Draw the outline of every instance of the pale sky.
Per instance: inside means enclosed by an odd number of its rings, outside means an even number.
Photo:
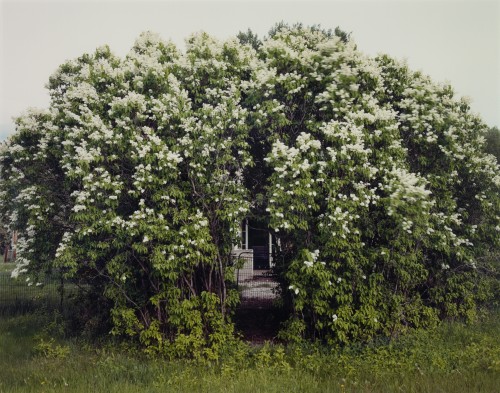
[[[500,126],[500,0],[396,0],[304,1],[238,1],[129,1],[109,0],[93,1],[1,0],[0,15],[0,140],[5,139],[14,129],[12,118],[30,107],[46,108],[49,104],[49,95],[44,87],[50,75],[65,61],[93,51],[99,46],[107,44],[115,54],[124,57],[142,31],[150,30],[158,33],[165,39],[170,39],[180,46],[191,33],[202,30],[216,37],[224,39],[250,28],[262,38],[276,22],[319,24],[325,28],[340,28],[351,33],[360,50],[370,55],[386,53],[399,59],[406,59],[412,69],[422,71],[438,82],[450,82],[459,96],[470,96],[472,109],[490,126]]]

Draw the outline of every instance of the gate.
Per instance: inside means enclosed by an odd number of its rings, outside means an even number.
[[[271,269],[259,269],[255,259],[253,250],[245,250],[233,255],[233,259],[236,267],[235,272],[235,279],[237,287],[240,293],[242,304],[256,302],[271,302],[278,297],[277,290],[278,286],[275,280]],[[269,254],[265,256],[269,259]]]

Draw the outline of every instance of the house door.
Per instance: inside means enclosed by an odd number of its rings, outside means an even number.
[[[260,224],[249,219],[248,234],[248,248],[253,249],[253,266],[255,270],[264,270],[270,268],[270,243],[269,245],[270,239],[269,230],[266,228],[262,228]]]

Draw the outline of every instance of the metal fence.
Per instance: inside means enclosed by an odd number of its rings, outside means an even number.
[[[37,282],[32,282],[24,277],[12,278],[11,271],[14,267],[13,264],[0,264],[0,313],[13,312],[21,312],[31,310],[45,306],[54,307],[62,307],[63,302],[74,289],[74,285],[70,283],[64,282],[63,292],[61,292],[61,279],[58,277],[47,277]]]
[[[274,280],[271,269],[254,269],[254,256],[252,250],[246,250],[232,255],[236,265],[235,278],[237,287],[240,292],[242,303],[258,301],[264,302],[276,299],[278,286],[276,281]]]
[[[27,281],[25,277],[12,278],[10,274],[15,265],[11,263],[0,263],[0,313],[9,310],[20,311],[32,309],[45,305],[49,305],[55,307],[62,306],[64,300],[72,293],[76,292],[76,286],[69,282],[64,282],[64,292],[61,294],[61,279],[57,277],[47,277],[37,282]],[[278,297],[278,285],[273,276],[271,268],[263,269],[255,269],[254,256],[252,250],[245,250],[233,255],[233,260],[236,267],[235,272],[235,282],[241,296],[242,304],[262,303],[271,302]]]

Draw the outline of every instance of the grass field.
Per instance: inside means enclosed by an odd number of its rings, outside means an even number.
[[[405,392],[500,392],[500,310],[486,314],[476,324],[466,325],[456,322],[444,323],[435,330],[414,332],[395,340],[335,349],[317,346],[296,346],[264,345],[256,347],[245,344],[233,349],[232,353],[216,363],[174,360],[150,357],[107,339],[97,343],[68,335],[64,321],[56,310],[45,306],[37,309],[0,315],[0,393],[30,392],[215,392]]]
[[[15,263],[6,263],[0,262],[0,273],[8,273],[10,276],[10,272],[15,268]]]

